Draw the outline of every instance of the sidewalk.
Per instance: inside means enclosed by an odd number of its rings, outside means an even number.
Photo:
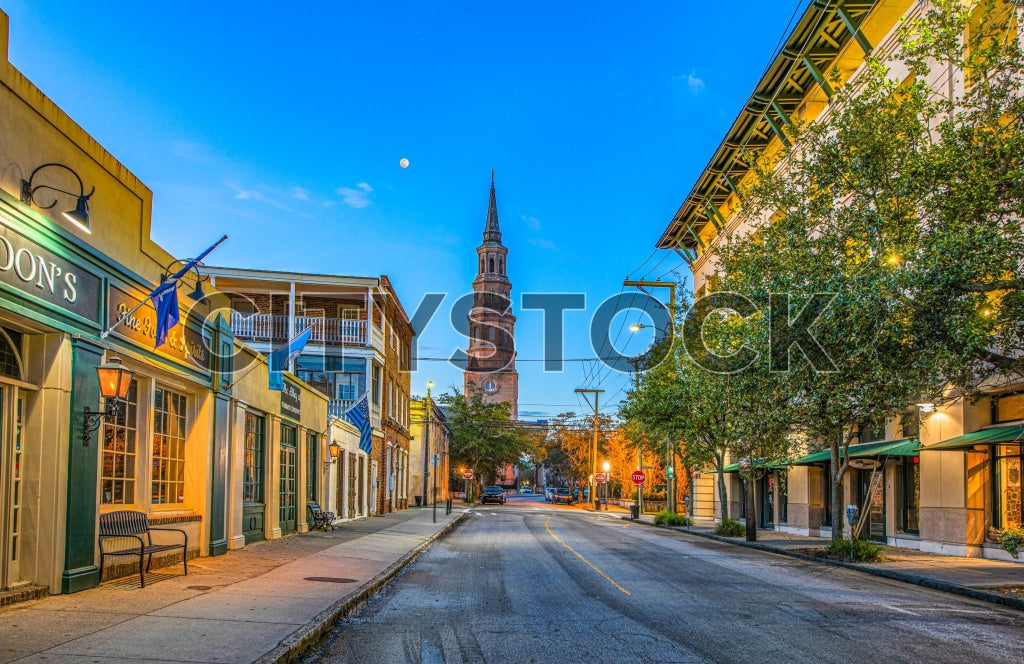
[[[188,577],[181,574],[181,565],[148,573],[145,588],[139,588],[137,574],[74,594],[54,596],[0,608],[0,663],[114,661],[127,662],[285,662],[319,639],[338,620],[361,606],[433,542],[465,516],[465,508],[456,504],[449,516],[439,507],[436,524],[432,522],[433,510],[423,507],[341,524],[333,531],[308,533],[254,544],[226,555],[190,560]]]
[[[979,558],[968,558],[927,553],[903,548],[884,546],[885,561],[877,563],[852,563],[815,557],[810,550],[826,547],[831,540],[825,538],[794,535],[772,530],[758,530],[758,542],[747,542],[742,538],[714,536],[714,525],[699,524],[689,527],[675,527],[670,530],[803,559],[826,565],[840,566],[900,581],[1024,610],[1024,564]],[[636,522],[653,526],[654,514],[643,514]]]

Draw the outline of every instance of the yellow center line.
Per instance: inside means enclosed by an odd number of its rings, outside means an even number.
[[[632,593],[616,582],[596,566],[560,538],[551,530],[549,524],[552,517],[548,517],[545,523],[545,528],[550,535],[557,541],[578,557],[582,561],[604,578],[620,591],[628,596]]]

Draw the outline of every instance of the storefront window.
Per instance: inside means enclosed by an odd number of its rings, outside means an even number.
[[[996,480],[994,484],[996,492],[995,501],[996,512],[993,526],[999,528],[1018,527],[1022,526],[1022,509],[1024,509],[1024,499],[1022,499],[1022,467],[1024,467],[1024,458],[1021,445],[998,445],[996,449]]]
[[[1024,419],[1024,394],[1020,393],[1008,394],[992,398],[992,419],[993,423],[1014,421]]]
[[[137,450],[138,381],[133,379],[126,398],[126,403],[113,420],[105,420],[104,429],[101,468],[101,502],[105,504],[134,504]]]
[[[167,389],[158,387],[154,391],[152,504],[180,504],[184,502],[184,482],[185,440],[187,432],[187,421],[186,416],[187,396]]]
[[[897,495],[900,496],[900,509],[899,523],[903,533],[919,534],[920,482],[920,466],[918,457],[909,457],[904,459],[897,475],[897,480],[900,484]]]
[[[243,500],[247,502],[263,502],[263,461],[264,439],[264,418],[246,411],[245,418],[244,462],[243,493]]]

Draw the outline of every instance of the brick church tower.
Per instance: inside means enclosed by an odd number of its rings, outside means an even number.
[[[511,419],[518,420],[518,374],[515,368],[514,320],[510,299],[511,285],[506,273],[508,249],[502,244],[495,195],[493,169],[489,203],[482,244],[477,248],[478,260],[478,273],[473,283],[474,305],[469,315],[470,343],[467,353],[469,357],[464,377],[464,395],[470,396],[471,388],[482,391],[485,403],[511,402]]]

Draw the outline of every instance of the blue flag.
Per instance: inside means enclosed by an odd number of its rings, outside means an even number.
[[[364,394],[365,395],[345,412],[346,418],[360,430],[360,442],[359,446],[361,450],[369,454],[372,448],[372,429],[369,416],[368,401],[368,396]]]
[[[179,312],[179,305],[177,295],[177,285],[175,281],[165,281],[156,288],[151,296],[156,309],[156,320],[155,347],[159,347],[165,343],[170,330],[178,324],[180,319]]]
[[[179,306],[177,295],[177,288],[179,280],[186,274],[193,269],[222,242],[227,239],[225,235],[196,258],[185,261],[182,268],[172,275],[167,277],[144,299],[129,313],[133,313],[141,307],[148,301],[152,300],[156,311],[155,347],[160,347],[165,343],[170,330],[180,322]],[[124,316],[100,337],[105,337],[114,327],[129,316]]]
[[[283,378],[283,373],[295,358],[302,353],[310,338],[313,328],[309,327],[283,346],[271,352],[269,359],[269,389],[279,391],[283,390],[284,383]]]

